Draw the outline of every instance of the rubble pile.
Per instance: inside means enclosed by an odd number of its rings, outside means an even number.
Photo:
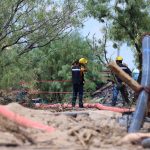
[[[92,100],[93,102],[97,102],[103,104],[110,105],[112,100],[113,88],[114,84],[113,82],[109,82],[107,83],[99,89],[92,93],[93,98]],[[127,90],[129,95],[129,99],[130,103],[132,103],[133,104],[135,100],[135,94],[133,90],[128,86],[126,85],[127,86]],[[118,99],[117,103],[120,104],[123,102],[122,98],[121,93],[119,93],[118,98]]]
[[[112,97],[113,83],[111,82],[109,82],[107,83],[99,89],[92,93],[93,99],[93,101],[95,101],[103,104],[109,102],[111,102]]]
[[[6,105],[7,104],[12,103],[10,102],[15,102],[16,100],[16,93],[14,93],[10,90],[0,90],[0,104]]]

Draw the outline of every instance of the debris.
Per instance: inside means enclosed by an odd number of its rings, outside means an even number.
[[[135,144],[139,143],[139,145],[141,141],[146,138],[150,138],[150,133],[130,133],[128,134],[123,138],[120,140],[118,144],[132,143]]]
[[[40,122],[48,126],[53,126],[56,130],[51,133],[47,133],[37,129],[25,127],[25,128],[19,124],[16,124],[2,117],[0,117],[4,119],[0,121],[0,135],[1,133],[0,148],[3,150],[2,145],[5,146],[9,145],[10,149],[15,144],[19,149],[25,150],[23,149],[50,149],[48,148],[61,150],[70,149],[76,150],[81,149],[87,149],[91,150],[96,149],[100,149],[105,150],[106,148],[112,150],[112,146],[116,149],[130,149],[137,150],[137,146],[130,145],[126,145],[116,146],[116,142],[124,136],[126,135],[126,131],[124,127],[122,127],[117,123],[116,118],[120,116],[121,118],[121,113],[107,111],[99,110],[93,110],[90,108],[86,108],[86,110],[78,110],[78,109],[74,112],[70,112],[70,110],[67,112],[54,112],[56,113],[51,112],[51,109],[43,110],[37,110],[26,108],[16,103],[12,103],[5,106],[11,111],[25,117],[30,119],[36,122]],[[71,115],[61,115],[64,114],[77,114],[77,116],[75,117]],[[8,135],[9,137],[7,138],[3,135]]]

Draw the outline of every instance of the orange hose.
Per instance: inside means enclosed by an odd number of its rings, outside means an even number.
[[[124,112],[131,112],[134,110],[126,108],[113,107],[109,106],[105,106],[101,104],[97,104],[95,105],[96,107],[97,108],[101,110],[109,110],[110,111],[123,113]]]
[[[36,122],[35,122],[24,117],[17,114],[12,111],[11,111],[5,106],[0,105],[0,115],[14,122],[15,123],[25,127],[28,127],[38,129],[49,132],[52,132],[56,130],[52,127]],[[85,103],[84,106],[86,108],[96,108],[102,110],[107,110],[117,112],[123,113],[124,112],[129,112],[133,111],[133,110],[126,108],[122,108],[106,106],[103,105],[98,103],[96,104],[91,104]],[[52,104],[46,105],[48,104],[44,104],[37,107],[40,108],[57,108],[61,107],[66,108],[72,108],[71,104]],[[77,104],[76,107],[79,107]]]
[[[0,105],[0,115],[14,122],[15,123],[16,123],[22,126],[27,127],[38,129],[49,132],[53,132],[55,129],[52,127],[36,122],[33,121],[26,118],[15,113],[11,111],[5,106]]]
[[[105,106],[101,104],[98,103],[94,104],[85,103],[84,106],[84,108],[96,108],[100,110],[106,110],[110,111],[123,113],[124,112],[133,112],[133,109],[123,108],[109,106]],[[36,107],[39,108],[44,108],[42,109],[46,108],[44,109],[48,108],[46,109],[51,108],[60,108],[58,107],[67,108],[72,108],[71,104],[61,104],[63,105],[59,104],[43,104],[39,106]],[[76,105],[75,107],[77,108],[80,106]]]

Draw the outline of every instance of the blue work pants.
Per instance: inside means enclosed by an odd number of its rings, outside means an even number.
[[[118,93],[119,95],[119,90],[117,86],[115,84],[113,87],[113,93],[112,102],[112,106],[115,106],[117,101]]]
[[[122,96],[123,101],[123,105],[125,105],[125,101],[128,105],[129,104],[128,93],[127,89],[125,85],[120,84],[119,86],[115,85],[114,84],[113,91],[112,104],[112,106],[115,106],[118,99],[118,95],[120,91]]]

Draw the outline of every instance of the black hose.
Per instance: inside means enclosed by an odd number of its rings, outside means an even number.
[[[149,94],[144,90],[142,91],[141,92],[138,97],[135,113],[134,113],[132,121],[128,132],[131,133],[139,131],[142,126],[142,125],[144,121],[145,114],[147,107],[148,98]],[[150,35],[147,35],[143,37],[142,44],[143,61],[142,62],[143,65],[142,70],[142,78],[141,85],[144,87],[150,87]]]

